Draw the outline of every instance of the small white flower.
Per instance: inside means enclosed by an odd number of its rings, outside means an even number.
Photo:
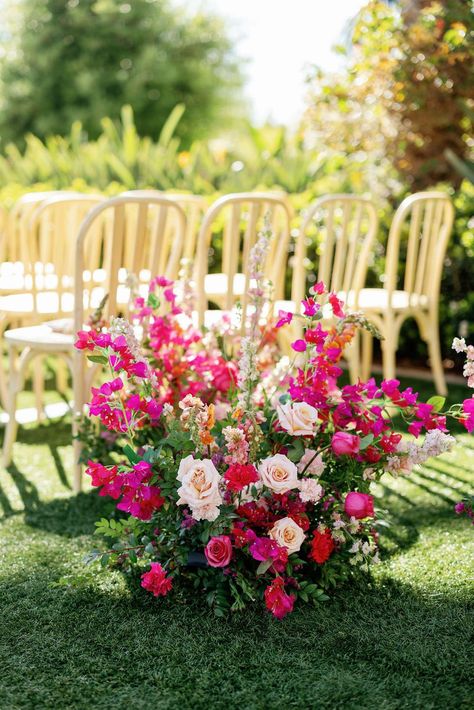
[[[453,349],[458,353],[465,352],[467,347],[466,343],[464,338],[457,338],[457,337],[453,339],[452,348]]]

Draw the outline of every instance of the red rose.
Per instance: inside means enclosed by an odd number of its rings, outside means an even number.
[[[231,539],[227,536],[224,535],[220,536],[212,537],[205,548],[205,555],[209,565],[213,567],[226,567],[230,562],[232,555],[232,546]]]
[[[268,608],[276,618],[281,619],[288,613],[293,610],[295,595],[289,595],[285,592],[283,580],[281,577],[277,577],[266,589],[264,594],[265,598],[265,603]]]
[[[224,478],[227,484],[228,491],[240,492],[247,486],[258,481],[259,479],[258,473],[256,469],[253,465],[236,464],[232,464],[224,474]]]
[[[148,591],[150,591],[155,596],[164,596],[172,589],[172,581],[170,577],[166,577],[166,572],[159,563],[151,563],[151,570],[141,575],[141,586]]]
[[[330,529],[326,528],[322,533],[317,530],[313,533],[314,536],[311,545],[310,557],[318,564],[323,564],[328,560],[335,548],[335,544],[332,538]]]

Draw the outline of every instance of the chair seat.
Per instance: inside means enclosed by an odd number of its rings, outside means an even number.
[[[374,311],[381,312],[387,310],[390,304],[394,311],[402,311],[410,309],[427,308],[429,300],[426,295],[410,293],[402,290],[393,291],[391,301],[389,301],[389,294],[387,290],[383,288],[365,288],[360,291],[357,303],[354,302],[355,292],[341,293],[339,295],[350,308],[355,308],[365,311]]]
[[[222,297],[226,295],[228,291],[228,276],[223,273],[218,273],[214,274],[208,274],[205,278],[205,292],[208,297],[216,296],[217,297]],[[241,295],[244,293],[245,285],[245,275],[241,273],[234,274],[233,285],[233,293],[236,295]]]
[[[8,330],[4,334],[4,338],[9,344],[23,347],[28,347],[37,348],[41,350],[54,352],[72,350],[75,341],[75,337],[72,332],[63,332],[57,329],[54,322],[40,325],[22,327]]]

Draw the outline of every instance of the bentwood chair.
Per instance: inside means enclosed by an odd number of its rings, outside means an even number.
[[[279,303],[278,307],[291,311],[300,310],[300,304],[311,284],[307,279],[317,262],[317,279],[324,282],[327,288],[334,292],[348,304],[353,311],[358,309],[360,291],[365,285],[366,276],[378,227],[378,219],[376,207],[372,201],[360,196],[349,194],[335,194],[317,199],[309,208],[304,216],[296,241],[293,269],[291,302]],[[360,373],[357,341],[343,353],[347,360],[352,381],[356,381]],[[286,338],[283,346],[289,349],[289,341],[299,337],[301,332],[301,323],[295,319],[288,330],[283,329],[281,335]],[[314,244],[316,248],[316,253],[311,260],[308,255],[308,248]]]
[[[172,273],[182,248],[186,225],[185,214],[179,205],[164,197],[119,196],[95,205],[86,216],[79,229],[77,239],[70,239],[62,248],[60,263],[56,265],[57,282],[62,285],[61,295],[69,305],[72,318],[67,324],[46,323],[7,331],[4,336],[9,348],[10,381],[8,409],[9,418],[5,434],[3,453],[5,465],[10,462],[17,429],[15,414],[17,394],[22,390],[26,370],[33,359],[44,354],[61,357],[70,368],[73,376],[74,401],[73,433],[77,433],[78,419],[82,413],[96,368],[74,348],[75,333],[83,329],[87,318],[99,305],[103,305],[103,317],[128,314],[132,295],[123,274],[124,266],[125,241],[133,241],[132,262],[135,274],[145,269],[152,274],[168,276]],[[74,438],[75,463],[74,474],[75,491],[81,489],[82,468],[79,462],[81,450],[80,442]],[[166,249],[166,222],[171,214],[176,231],[170,248]],[[61,241],[56,233],[50,243],[52,249],[58,248]],[[133,219],[134,231],[129,226],[131,207],[137,212]],[[167,252],[166,263],[161,267],[163,250]],[[160,215],[158,225],[160,231],[156,231],[157,222],[156,213]]]
[[[72,313],[72,304],[67,302],[67,296],[57,277],[57,269],[61,270],[61,263],[65,246],[75,235],[85,215],[96,204],[104,198],[99,196],[74,193],[49,192],[45,193],[33,193],[23,196],[10,215],[10,228],[8,233],[10,256],[13,260],[12,266],[19,270],[10,274],[12,282],[5,288],[7,295],[0,296],[0,341],[3,351],[3,333],[7,326],[28,325]],[[36,367],[33,372],[33,380],[36,402],[37,416],[41,417],[42,407],[43,381],[41,369]],[[3,365],[0,365],[0,390],[3,407],[7,407],[8,396]],[[65,389],[64,382],[60,389]]]
[[[194,264],[196,257],[196,249],[197,235],[207,206],[207,202],[205,198],[198,195],[182,193],[168,193],[150,189],[148,190],[133,190],[121,193],[124,196],[163,196],[178,203],[185,213],[186,217],[186,232],[180,261],[185,260]],[[173,233],[173,227],[170,223],[170,237]]]
[[[283,297],[285,272],[288,256],[292,211],[284,193],[269,193],[252,192],[231,194],[221,197],[210,206],[203,220],[198,239],[196,273],[199,325],[208,325],[217,320],[224,311],[229,312],[239,301],[241,305],[241,323],[245,326],[248,306],[249,274],[249,259],[251,252],[266,219],[271,227],[273,236],[265,263],[264,277],[272,286],[272,301]],[[221,257],[213,262],[217,272],[208,273],[209,258],[216,254],[219,241]],[[210,302],[217,305],[220,310],[207,311]]]
[[[4,295],[31,290],[32,284],[31,277],[27,270],[28,255],[27,251],[29,220],[37,207],[42,203],[56,196],[65,196],[72,193],[55,191],[25,193],[17,200],[9,212],[5,214],[2,238],[0,244],[0,294]]]
[[[421,337],[427,344],[431,368],[437,392],[446,396],[447,391],[441,357],[439,335],[439,297],[443,264],[454,218],[454,209],[450,198],[444,193],[431,191],[416,193],[406,198],[397,209],[391,225],[387,244],[386,265],[383,288],[362,289],[359,294],[359,307],[378,328],[384,338],[381,343],[383,362],[383,375],[385,379],[392,379],[396,373],[396,354],[401,326],[408,317],[413,317],[418,325]],[[371,361],[371,339],[367,337],[367,347],[364,356],[364,377],[369,377]],[[401,276],[403,276],[403,288],[397,288]]]

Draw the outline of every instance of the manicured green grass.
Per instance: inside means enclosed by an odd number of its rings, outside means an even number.
[[[89,491],[74,497],[69,484],[72,458],[67,421],[21,429],[11,468],[0,475],[0,641],[1,655],[0,708],[134,708],[227,708],[374,708],[466,708],[472,705],[472,644],[474,584],[474,527],[454,515],[453,506],[474,484],[474,438],[462,436],[462,447],[427,465],[406,480],[386,478],[378,488],[378,506],[386,508],[392,525],[382,537],[383,561],[368,584],[339,589],[329,601],[315,608],[301,606],[280,623],[260,609],[221,621],[195,600],[156,600],[131,588],[119,574],[83,566],[82,558],[92,545],[93,521],[109,512],[114,505]]]

